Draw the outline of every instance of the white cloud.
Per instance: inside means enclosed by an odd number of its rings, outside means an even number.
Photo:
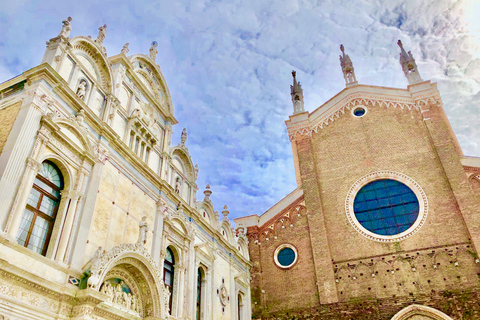
[[[338,60],[339,45],[343,43],[354,64],[359,83],[405,88],[407,84],[399,65],[397,40],[401,39],[416,58],[423,78],[438,82],[447,114],[466,154],[480,155],[480,98],[480,59],[477,16],[471,15],[479,6],[470,1],[395,1],[373,2],[359,0],[347,1],[230,1],[185,1],[134,2],[128,1],[105,1],[100,5],[93,1],[72,2],[59,4],[47,1],[25,3],[21,6],[3,8],[0,39],[0,72],[1,80],[24,71],[40,62],[45,41],[59,33],[62,19],[72,15],[72,35],[96,35],[98,26],[108,24],[105,44],[109,55],[117,54],[125,42],[130,42],[130,53],[147,52],[152,40],[159,42],[158,61],[168,83],[180,123],[175,129],[175,144],[183,127],[189,130],[188,146],[194,161],[200,165],[199,199],[205,183],[211,183],[215,207],[220,211],[225,203],[229,205],[231,215],[260,214],[295,188],[295,183],[290,143],[287,137],[284,122],[292,112],[289,91],[291,69],[295,69],[304,89],[306,108],[311,112],[345,87]]]

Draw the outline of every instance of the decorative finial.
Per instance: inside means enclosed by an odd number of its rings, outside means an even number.
[[[227,205],[224,205],[223,209],[224,209],[222,212],[222,214],[224,218],[223,217],[224,221],[226,219],[228,219],[228,215],[229,213]]]
[[[69,38],[71,30],[71,26],[70,21],[71,23],[72,19],[73,18],[69,17],[67,19],[62,21],[63,25],[61,31],[59,35],[60,37]]]
[[[103,42],[106,36],[106,30],[107,26],[105,23],[104,25],[99,27],[99,33],[95,41],[100,47],[103,47]]]
[[[129,43],[126,43],[123,47],[121,51],[121,53],[126,55],[129,51],[128,45],[129,47]]]
[[[204,196],[204,201],[211,201],[209,197],[211,197],[209,196],[213,193],[210,189],[210,185],[208,183],[206,186],[206,190],[204,192],[205,198]]]
[[[156,61],[156,58],[158,51],[156,48],[157,48],[158,44],[156,41],[153,41],[151,45],[150,52],[150,58],[152,58],[152,60]]]
[[[303,90],[301,86],[300,82],[297,82],[296,77],[296,71],[292,69],[293,85],[289,86],[291,87],[291,96],[294,110],[294,114],[296,114],[304,112]]]
[[[186,128],[184,128],[181,135],[181,145],[185,145],[185,143],[187,139],[187,132]]]
[[[401,49],[400,58],[399,60],[405,75],[409,83],[409,84],[413,84],[418,83],[423,81],[418,71],[418,69],[415,60],[412,55],[411,51],[406,52],[400,39],[397,43]]]
[[[353,64],[349,56],[345,54],[345,50],[343,44],[341,44],[340,47],[342,54],[340,57],[341,66],[345,81],[347,86],[352,85],[357,83],[356,76],[355,76]]]

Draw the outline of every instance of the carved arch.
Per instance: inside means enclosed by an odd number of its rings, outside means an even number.
[[[170,154],[172,158],[176,156],[183,164],[185,171],[185,175],[189,182],[195,182],[195,178],[194,171],[195,173],[193,162],[187,150],[182,146],[177,146],[172,148]]]
[[[77,36],[70,40],[70,43],[73,47],[72,51],[72,55],[76,56],[78,53],[75,52],[81,52],[88,56],[92,62],[98,73],[99,77],[99,84],[105,91],[110,92],[113,87],[113,79],[112,75],[113,73],[109,62],[106,56],[94,42],[89,38],[81,36]]]
[[[238,239],[237,242],[237,248],[244,257],[248,260],[249,260],[248,241],[248,240],[244,234],[240,234]]]
[[[122,244],[112,248],[111,250],[101,255],[93,264],[90,269],[91,274],[88,280],[88,286],[94,290],[99,291],[102,284],[107,278],[109,273],[111,274],[113,270],[120,268],[125,270],[131,274],[135,274],[136,279],[145,290],[143,301],[151,306],[151,309],[145,311],[156,317],[165,317],[165,302],[163,277],[163,273],[157,266],[145,247],[132,244]]]
[[[403,309],[390,319],[393,320],[406,320],[410,319],[414,316],[423,316],[427,319],[438,320],[454,320],[442,312],[433,308],[421,305],[414,304],[407,307]]]
[[[134,68],[135,72],[144,75],[145,77],[152,87],[153,92],[158,92],[159,89],[162,93],[163,97],[159,97],[154,93],[155,97],[159,99],[163,98],[162,104],[166,109],[166,111],[170,112],[173,116],[174,109],[169,90],[164,77],[160,70],[160,67],[149,57],[145,55],[141,54],[137,54],[129,57],[130,61],[134,64]],[[137,63],[143,65],[144,68],[137,67]]]
[[[75,121],[71,119],[61,118],[59,118],[53,121],[58,124],[60,128],[60,132],[62,132],[61,129],[64,128],[70,132],[74,134],[81,144],[81,146],[79,147],[83,147],[83,150],[90,153],[90,154],[94,154],[90,143],[89,142],[88,137],[86,133],[86,129],[82,127]],[[69,135],[65,133],[67,136]]]

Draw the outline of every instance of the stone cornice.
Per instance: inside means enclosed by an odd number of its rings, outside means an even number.
[[[78,278],[82,277],[82,273],[76,270],[70,269],[62,265],[35,252],[16,243],[11,241],[10,239],[6,238],[4,234],[0,234],[0,244],[7,246],[20,253],[33,258],[40,261],[46,265],[57,270],[62,272],[66,274],[70,274]],[[0,267],[2,264],[0,261]]]
[[[415,85],[409,86],[408,90],[404,89],[359,85],[346,88],[307,116],[301,114],[292,116],[286,122],[288,132],[290,140],[294,140],[297,134],[304,135],[323,129],[338,118],[344,114],[346,110],[350,110],[354,107],[358,105],[399,108],[409,110],[420,110],[421,106],[427,104],[433,104],[439,106],[443,106],[435,83],[434,85],[427,81]]]
[[[66,284],[60,284],[56,283],[34,274],[24,269],[19,268],[11,264],[7,260],[0,259],[0,276],[4,277],[10,280],[13,284],[17,284],[23,287],[27,287],[29,289],[48,296],[53,297],[58,301],[63,296],[74,298],[78,290],[78,288],[72,285]],[[71,272],[64,267],[66,275],[77,272]]]

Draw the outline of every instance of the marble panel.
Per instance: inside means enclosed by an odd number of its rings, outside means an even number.
[[[117,189],[115,195],[115,204],[119,207],[128,212],[130,203],[132,184],[131,180],[126,177],[125,175],[119,173]]]
[[[126,219],[126,214],[122,210],[115,206],[113,206],[112,217],[109,228],[107,242],[106,246],[106,250],[108,250],[115,246],[120,244],[124,242],[125,225]]]
[[[93,220],[89,235],[89,242],[97,246],[105,246],[105,242],[107,234],[106,230],[108,230],[110,218],[112,207],[111,201],[102,194],[98,194],[94,212],[93,216]]]
[[[100,187],[100,192],[101,192],[110,199],[113,200],[117,183],[118,183],[118,175],[119,175],[117,170],[110,162],[106,162],[105,166],[102,172],[102,175]]]
[[[127,222],[125,234],[125,243],[135,243],[138,239],[139,226],[139,222],[130,216],[127,217]]]
[[[143,191],[136,186],[132,184],[131,196],[131,200],[129,209],[129,213],[133,217],[139,221],[140,221],[143,215],[143,211],[145,196]]]

